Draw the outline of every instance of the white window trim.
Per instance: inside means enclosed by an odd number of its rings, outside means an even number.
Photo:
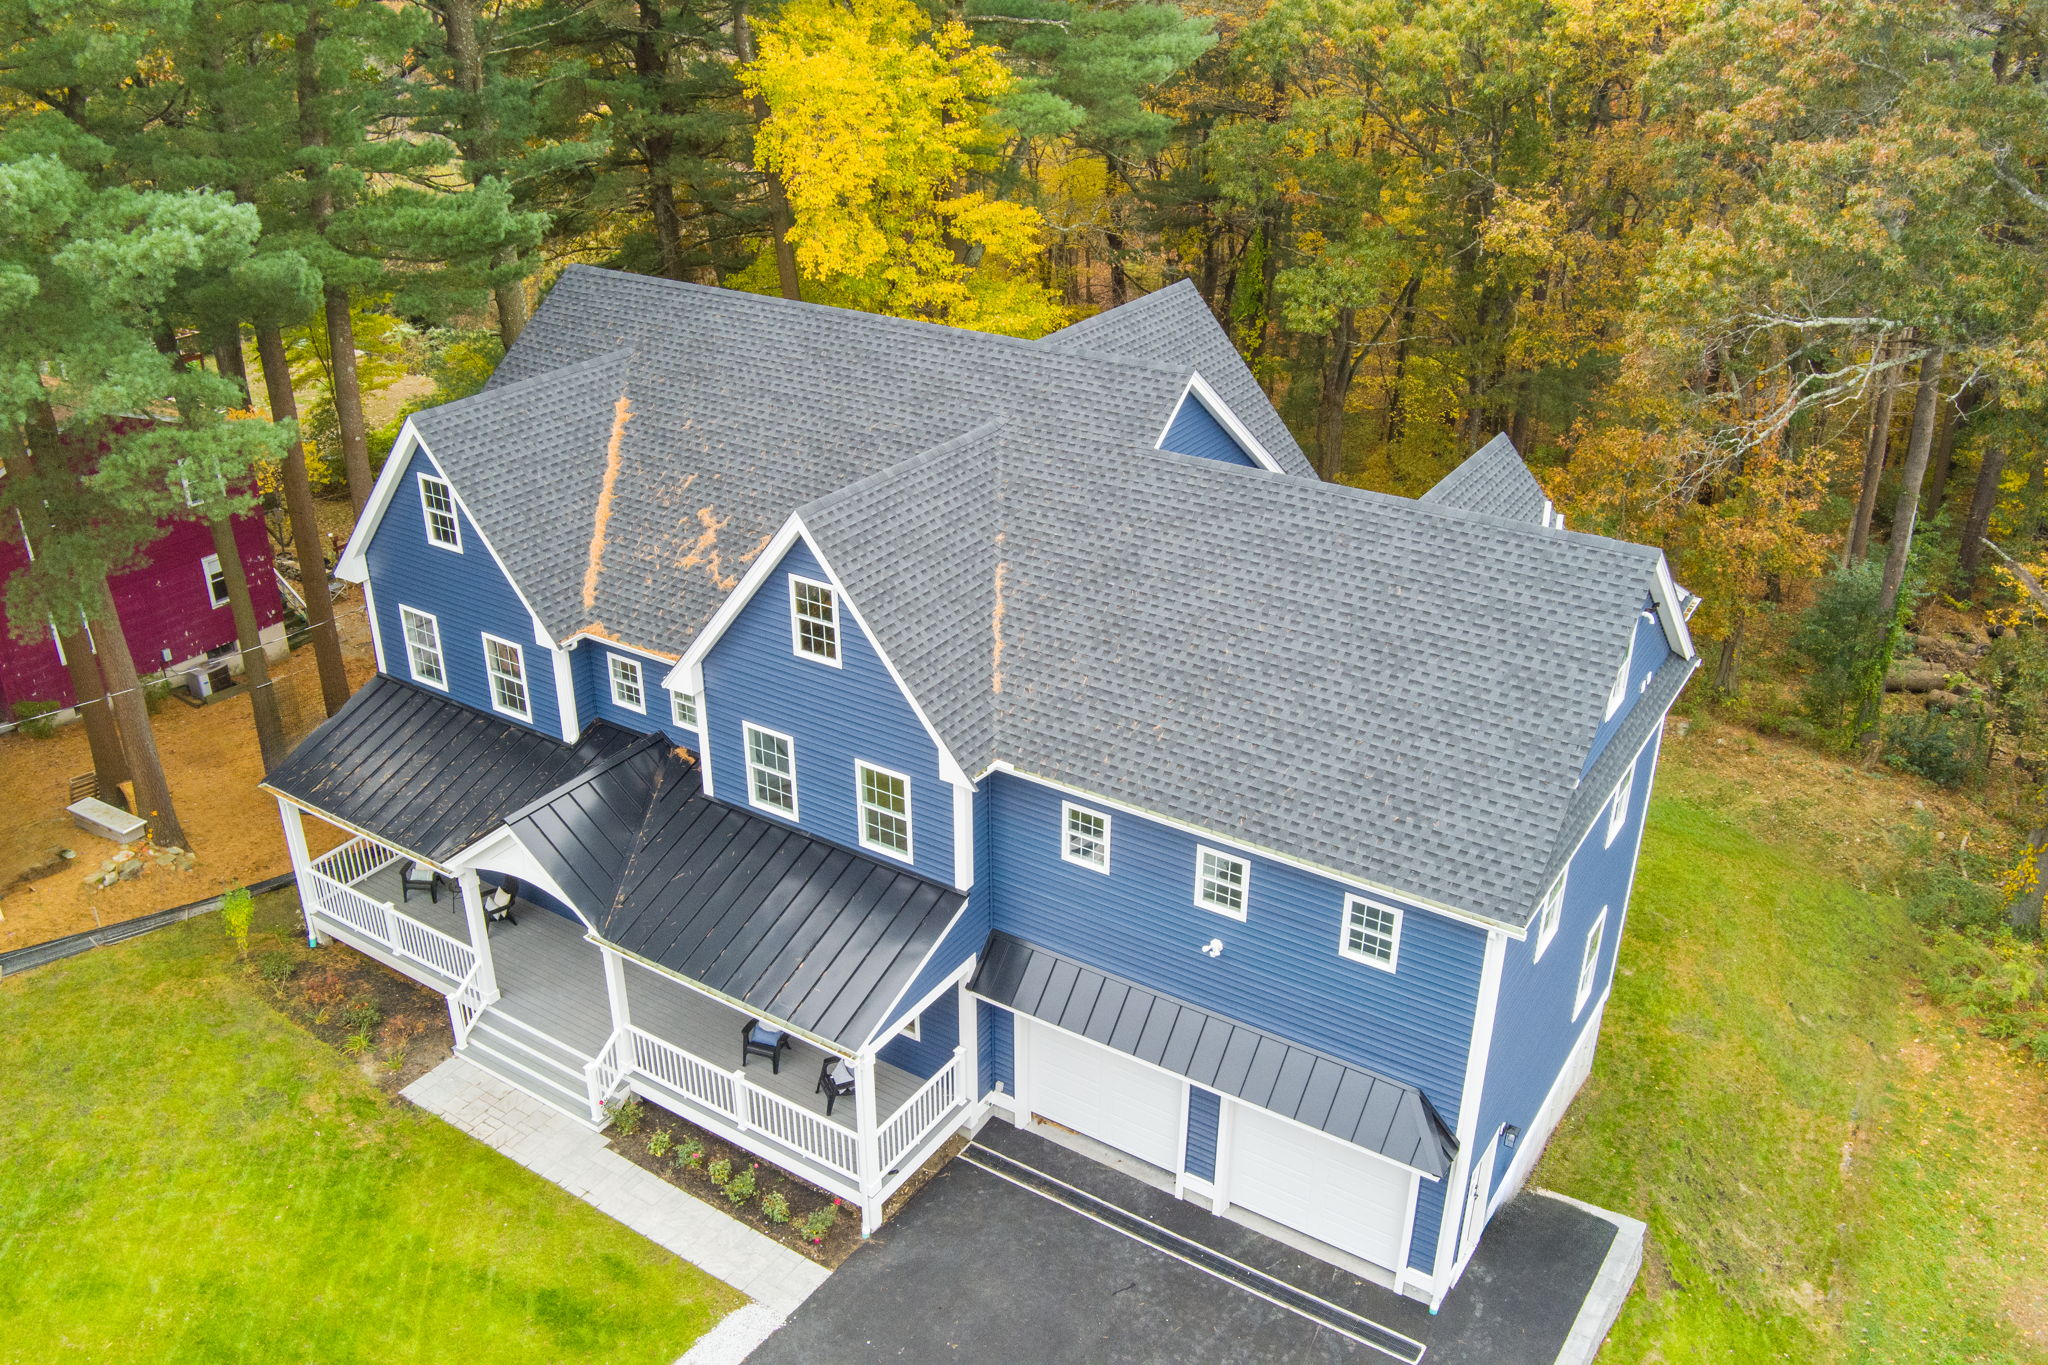
[[[844,612],[840,594],[832,584],[790,572],[788,576],[788,595],[792,649],[795,656],[826,666],[842,668],[845,651]],[[825,592],[831,601],[833,613],[831,627],[833,633],[834,653],[830,658],[803,649],[799,614],[797,607],[797,588],[800,584]]]
[[[701,724],[702,707],[698,698],[693,694],[672,689],[667,689],[670,700],[670,723],[678,728],[697,732]],[[690,705],[694,718],[686,722],[678,715],[678,703],[682,701],[687,701]]]
[[[1533,962],[1539,961],[1556,935],[1563,917],[1563,902],[1569,870],[1567,866],[1539,902],[1535,923]]]
[[[1248,858],[1198,843],[1195,854],[1194,869],[1193,905],[1204,910],[1243,922],[1248,918],[1252,864]],[[1241,889],[1241,907],[1233,910],[1213,904],[1203,898],[1203,862],[1205,855],[1239,864],[1243,871]]]
[[[217,609],[228,607],[231,603],[224,571],[220,557],[216,554],[210,554],[202,557],[201,566],[211,607]],[[221,591],[217,598],[214,593],[214,580],[217,575],[221,580]]]
[[[1613,718],[1622,707],[1627,697],[1635,649],[1636,622],[1631,621],[1628,646],[1607,699],[1603,720]]]
[[[1582,946],[1582,955],[1571,1020],[1576,1021],[1590,998],[1593,986],[1598,974],[1599,957],[1604,948],[1604,927],[1610,908],[1604,905],[1588,931]]]
[[[480,636],[484,644],[484,658],[491,705],[499,712],[531,723],[533,695],[524,662],[523,647],[514,642],[484,631]],[[517,669],[516,681],[527,702],[524,711],[503,705],[499,700],[497,686],[499,675],[493,665],[490,646],[494,643],[511,650]]]
[[[856,803],[857,837],[861,847],[898,861],[909,863],[914,861],[913,853],[915,845],[912,798],[912,784],[909,776],[856,757],[854,761],[854,778]],[[908,846],[901,851],[870,840],[867,835],[866,817],[868,808],[862,776],[863,770],[902,781],[904,794],[904,810],[901,816],[905,823]],[[792,770],[794,764],[792,747]]]
[[[606,650],[607,681],[610,699],[613,704],[639,714],[645,714],[647,693],[645,671],[638,659],[614,651]],[[619,664],[630,666],[640,699],[637,704],[626,700],[619,693],[617,668]]]
[[[900,1036],[911,1041],[921,1041],[921,1014],[911,1017],[902,1027],[899,1032]]]
[[[459,515],[452,482],[421,470],[415,475],[419,485],[420,505],[427,540],[430,545],[457,553],[463,553]],[[426,485],[431,482],[438,485],[448,492],[449,516],[454,529],[454,540],[452,544],[437,537],[432,515],[427,502]]]
[[[1616,787],[1610,799],[1603,846],[1611,847],[1627,822],[1633,798],[1633,790],[1637,764],[1633,759]]]
[[[742,755],[746,772],[746,797],[750,806],[776,816],[790,820],[797,820],[800,801],[796,770],[794,737],[743,720],[742,725]],[[780,740],[787,746],[790,768],[787,778],[790,786],[791,802],[789,809],[756,800],[754,777],[757,768],[750,736],[754,732]]]
[[[1373,898],[1347,893],[1344,903],[1343,919],[1340,928],[1339,951],[1341,956],[1390,973],[1396,972],[1405,916],[1401,907]],[[1353,905],[1364,905],[1391,914],[1393,919],[1390,956],[1385,960],[1352,949],[1349,942]]]
[[[1107,875],[1110,871],[1112,854],[1112,834],[1113,820],[1111,814],[1072,802],[1063,800],[1058,834],[1061,860]],[[1073,855],[1069,843],[1071,815],[1076,812],[1102,820],[1103,832],[1101,838],[1103,857],[1099,864]]]
[[[435,614],[400,603],[398,607],[401,641],[404,648],[409,674],[415,682],[444,691],[449,691],[448,672],[445,643]],[[407,627],[407,613],[429,622],[433,627],[435,642],[434,656],[442,677],[438,680],[421,676],[417,670],[411,631]]]

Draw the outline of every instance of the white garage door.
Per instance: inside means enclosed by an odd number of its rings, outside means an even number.
[[[1026,1102],[1035,1113],[1166,1170],[1179,1169],[1183,1081],[1111,1050],[1034,1021],[1030,1027]]]
[[[1228,1195],[1232,1203],[1390,1269],[1398,1269],[1403,1231],[1407,1222],[1410,1172],[1337,1140],[1276,1117],[1265,1110],[1233,1104]]]

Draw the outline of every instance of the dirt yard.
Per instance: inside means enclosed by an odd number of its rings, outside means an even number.
[[[142,875],[103,889],[84,885],[119,846],[75,827],[64,810],[69,779],[92,769],[84,731],[74,722],[45,740],[11,733],[0,737],[0,857],[0,888],[33,870],[50,869],[0,896],[0,952],[199,899],[290,870],[274,799],[257,789],[261,768],[246,694],[236,694],[198,709],[171,698],[161,703],[151,722],[179,813],[197,860],[192,870],[178,871],[149,860]],[[320,696],[311,648],[302,648],[274,670],[284,697],[287,727],[296,739],[321,720]],[[337,604],[352,685],[359,686],[375,670],[360,593],[351,588]],[[339,840],[323,822],[306,822],[316,854]]]

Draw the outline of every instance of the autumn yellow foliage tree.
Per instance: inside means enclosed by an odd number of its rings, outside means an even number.
[[[756,133],[757,165],[781,177],[795,219],[789,235],[801,273],[820,286],[805,293],[819,301],[989,331],[1036,337],[1062,324],[1062,311],[1034,274],[1043,223],[1035,208],[994,198],[974,182],[993,165],[1002,138],[990,115],[1014,80],[996,49],[974,43],[965,26],[951,20],[937,27],[909,0],[794,0],[758,33],[758,59],[742,72],[746,89],[764,102],[769,114]]]

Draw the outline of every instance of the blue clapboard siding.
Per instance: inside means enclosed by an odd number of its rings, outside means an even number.
[[[1214,1181],[1220,1106],[1220,1095],[1200,1086],[1191,1086],[1188,1091],[1188,1112],[1186,1142],[1183,1167],[1185,1173],[1205,1181]]]
[[[601,720],[641,733],[660,732],[682,747],[695,751],[700,743],[696,730],[675,725],[669,692],[661,685],[673,666],[672,661],[664,661],[631,651],[614,650],[602,643],[586,639],[573,644],[569,653],[580,717],[584,727]],[[611,692],[609,658],[615,653],[639,662],[646,708],[644,714],[614,703]]]
[[[987,1095],[999,1087],[1006,1093],[1014,1094],[1014,1016],[1011,1011],[985,1002],[977,1001],[979,1011],[978,1034],[980,1042],[980,1094]]]
[[[799,822],[807,832],[849,848],[859,848],[855,764],[858,759],[909,777],[914,871],[950,886],[953,880],[952,789],[939,774],[937,748],[870,643],[841,603],[839,622],[842,668],[795,654],[792,643],[789,575],[826,580],[806,543],[795,543],[705,658],[701,721],[707,726],[716,796],[738,805],[748,804],[743,722],[792,736]]]
[[[946,991],[921,1015],[920,1038],[897,1037],[884,1046],[878,1055],[881,1060],[923,1078],[934,1076],[950,1059],[959,1042],[958,991]]]
[[[1630,660],[1630,680],[1624,700],[1613,716],[1605,719],[1597,730],[1581,770],[1582,777],[1591,767],[1641,696],[1644,684],[1672,655],[1668,639],[1652,610],[1653,600],[1646,596],[1643,606],[1647,614],[1637,616],[1633,653]],[[1602,692],[1600,700],[1604,708],[1607,693]],[[1620,659],[1614,659],[1611,667],[1619,667]],[[1610,670],[1605,676],[1610,682],[1614,674]]]
[[[1418,1086],[1448,1124],[1455,1128],[1484,950],[1485,933],[1474,926],[1407,906],[1397,972],[1391,973],[1338,955],[1345,891],[1338,883],[1274,860],[1252,857],[1247,920],[1242,923],[1193,904],[1195,852],[1197,837],[1127,813],[1112,814],[1110,875],[1061,860],[1061,792],[1036,782],[998,773],[984,781],[994,802],[994,926],[1135,982]],[[1223,954],[1214,960],[1198,951],[1213,937],[1223,940]]]
[[[1528,941],[1508,943],[1475,1140],[1480,1145],[1504,1123],[1528,1130],[1611,980],[1655,763],[1662,736],[1652,738],[1638,762],[1630,816],[1610,848],[1604,841],[1606,814],[1602,813],[1569,865],[1560,927],[1539,962],[1533,958],[1537,939],[1533,926]],[[1607,910],[1598,973],[1585,1007],[1575,1021],[1571,1014],[1586,936],[1604,906]],[[1505,1152],[1496,1163],[1495,1182],[1505,1175],[1512,1158]]]
[[[1190,391],[1180,404],[1161,444],[1161,448],[1178,453],[1258,468],[1257,460],[1238,443],[1225,427],[1206,407],[1194,392]]]
[[[1409,1268],[1428,1272],[1432,1270],[1439,1237],[1442,1229],[1446,1182],[1442,1180],[1424,1180],[1419,1183],[1408,1258]]]
[[[922,966],[901,999],[877,1029],[878,1034],[887,1031],[923,998],[983,947],[991,930],[987,896],[971,895],[959,915]]]
[[[455,700],[495,716],[483,652],[482,633],[489,632],[522,648],[531,715],[530,727],[559,738],[561,731],[551,653],[536,642],[532,615],[499,567],[468,515],[457,508],[462,548],[460,552],[433,545],[427,541],[417,474],[442,475],[423,449],[416,450],[366,549],[366,558],[388,673],[412,682],[399,610],[401,604],[437,616],[449,694]]]

